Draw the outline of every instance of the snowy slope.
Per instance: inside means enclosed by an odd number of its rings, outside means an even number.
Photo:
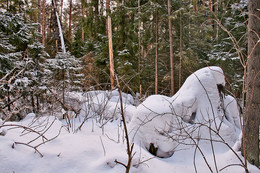
[[[210,172],[243,173],[245,169],[241,166],[244,161],[239,150],[240,146],[239,142],[240,126],[239,110],[233,97],[229,96],[222,97],[218,91],[217,84],[226,85],[222,70],[217,67],[206,67],[196,72],[189,77],[178,92],[172,97],[157,95],[148,97],[143,103],[136,107],[133,104],[133,97],[123,93],[124,111],[127,117],[131,139],[134,144],[134,156],[130,173],[150,173],[167,172],[185,173],[200,172],[205,173]],[[86,94],[80,117],[70,119],[70,127],[67,120],[60,120],[52,116],[37,117],[33,114],[28,114],[26,118],[19,122],[5,122],[0,131],[0,156],[1,160],[0,167],[0,173],[54,173],[101,173],[105,172],[112,173],[120,173],[125,172],[125,168],[120,164],[116,164],[115,160],[127,164],[126,144],[123,127],[120,117],[119,95],[117,91],[110,92],[106,91],[93,91]],[[162,158],[156,157],[147,152],[152,142],[157,149],[157,154]],[[251,173],[259,173],[259,169],[249,164],[248,167]],[[82,125],[83,120],[87,121]]]

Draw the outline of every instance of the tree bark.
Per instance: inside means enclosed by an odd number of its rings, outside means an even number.
[[[182,77],[182,45],[183,47],[182,43],[183,45],[182,40],[182,15],[180,10],[180,46],[179,44],[180,48],[180,52],[179,55],[180,55],[179,59],[180,57],[179,62],[180,60],[179,65],[179,89],[181,86],[182,81],[181,83]]]
[[[31,101],[32,107],[34,114],[36,112],[35,108],[35,104],[34,101],[35,103],[33,93],[31,93]]]
[[[45,0],[42,0],[42,45],[45,46]]]
[[[141,40],[141,19],[140,14],[141,16],[140,0],[138,0],[138,15],[139,19],[138,26],[138,78],[139,88],[140,100],[142,97],[142,89],[141,74],[141,61],[142,55]]]
[[[211,16],[212,14],[211,13],[213,12],[212,9],[212,0],[209,0],[209,15],[210,13],[209,17],[209,25],[212,25],[212,21]]]
[[[212,0],[209,0],[209,10],[212,11]]]
[[[244,117],[244,149],[245,149],[244,153],[244,157],[246,157],[249,162],[257,166],[260,166],[259,161],[259,136],[260,114],[260,38],[260,10],[259,12],[260,6],[260,0],[249,0],[249,8],[248,6],[249,11],[248,34],[248,54],[247,75],[246,82],[247,92],[246,97],[247,109],[246,113]]]
[[[38,0],[38,23],[40,24],[42,22],[41,17],[41,0]],[[41,30],[41,26],[39,25],[38,31],[40,32]]]
[[[60,14],[60,20],[62,24],[63,9],[63,0],[61,0]]]
[[[85,10],[85,0],[82,0],[82,41],[83,43],[85,38],[84,35],[85,35],[84,28],[84,24]]]
[[[112,91],[115,87],[114,76],[114,67],[113,52],[112,37],[112,32],[111,19],[109,15],[107,18],[107,25],[108,35],[109,43],[108,41],[109,47],[109,54],[110,70],[110,77],[111,85],[111,89]]]
[[[173,55],[173,41],[172,30],[171,15],[171,5],[170,0],[168,0],[168,20],[169,30],[169,34],[170,50],[170,67],[171,71],[170,69],[171,73],[171,96],[174,95],[175,92],[174,87],[174,70]]]
[[[68,39],[70,42],[72,38],[71,35],[72,31],[71,30],[71,25],[72,11],[72,0],[70,0],[70,4],[69,9],[70,7],[69,16],[69,28]]]
[[[158,94],[158,12],[156,11],[156,32],[155,30],[156,35],[155,42],[156,40],[155,47],[155,94]]]
[[[108,16],[110,13],[110,0],[106,0],[106,15]]]

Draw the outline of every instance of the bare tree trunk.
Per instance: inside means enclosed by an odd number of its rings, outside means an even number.
[[[31,93],[31,102],[33,111],[35,114],[36,110],[35,108],[35,104],[34,101],[35,103],[33,93]]]
[[[211,15],[212,11],[212,0],[209,0],[209,12]],[[209,25],[212,25],[212,20],[209,14]]]
[[[217,3],[215,3],[215,0],[212,0],[212,11],[215,15],[217,11]],[[215,20],[212,22],[212,26],[215,31],[217,28],[217,24]]]
[[[8,103],[12,102],[11,101],[10,94],[10,89],[8,85],[8,94],[7,99]],[[12,104],[8,104],[8,111],[11,111],[11,105]]]
[[[115,83],[114,66],[113,51],[112,34],[112,30],[111,17],[109,16],[110,12],[110,0],[106,0],[106,7],[107,23],[107,29],[109,49],[109,55],[110,71],[110,75],[111,89],[112,91],[115,87]]]
[[[138,30],[138,80],[139,86],[140,100],[142,97],[142,90],[141,75],[141,59],[142,55],[141,44],[141,22],[140,17],[141,13],[140,4],[140,0],[138,0],[138,13],[139,17]]]
[[[182,45],[183,47],[182,42],[182,15],[180,11],[180,55],[179,70],[179,89],[181,87],[182,73]]]
[[[45,46],[45,0],[42,0],[42,45]]]
[[[212,11],[212,0],[209,0],[209,10]]]
[[[156,28],[155,26],[156,32],[155,30],[156,35],[155,42],[156,40],[155,47],[155,94],[158,94],[158,11],[156,11]]]
[[[70,4],[69,9],[70,7],[69,16],[69,28],[68,39],[70,42],[72,38],[71,35],[72,31],[71,30],[71,25],[72,11],[72,0],[70,0]]]
[[[170,66],[171,70],[171,95],[174,95],[175,92],[174,87],[174,71],[173,56],[173,41],[172,30],[171,15],[171,5],[170,0],[168,0],[168,17],[169,33],[170,49],[170,64],[171,68]]]
[[[54,12],[55,13],[58,26],[60,39],[61,43],[61,48],[63,53],[66,53],[66,51],[64,39],[62,29],[61,24],[57,10],[57,8],[54,0],[52,0],[52,1]]]
[[[216,31],[216,39],[218,39],[219,35],[219,27],[216,21],[214,19],[214,27]],[[217,16],[219,12],[218,13],[219,9],[219,6],[218,1],[214,3],[214,12]]]
[[[38,23],[40,24],[42,22],[41,17],[41,0],[38,0]],[[41,26],[39,25],[38,31],[41,32]]]
[[[108,42],[109,46],[109,54],[110,70],[110,77],[111,85],[111,89],[112,91],[115,87],[114,74],[114,67],[113,52],[112,37],[112,31],[111,20],[110,16],[108,16],[107,21],[107,26],[108,34],[109,44]]]
[[[39,112],[40,108],[39,95],[36,95],[36,100],[37,110],[35,111]]]
[[[82,0],[82,42],[84,42],[84,34],[85,36],[84,29],[84,24],[85,10],[85,0]]]
[[[110,0],[106,0],[106,15],[108,16],[110,13]]]
[[[257,166],[260,166],[259,159],[259,137],[260,115],[260,38],[260,13],[258,9],[260,9],[260,0],[249,0],[249,9],[248,7],[249,12],[248,33],[248,56],[247,73],[246,84],[247,88],[246,101],[247,105],[247,109],[246,113],[244,117],[244,129],[243,127],[244,133],[244,157],[251,163]]]
[[[60,14],[60,20],[62,24],[63,9],[63,0],[61,0]]]

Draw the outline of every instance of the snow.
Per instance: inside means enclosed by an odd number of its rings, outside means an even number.
[[[223,98],[224,106],[222,109],[221,104],[220,94],[218,91],[217,85],[225,85],[224,75],[222,69],[218,67],[206,67],[197,71],[187,78],[185,82],[181,88],[172,98],[158,95],[148,97],[137,109],[130,125],[132,137],[137,142],[141,142],[147,150],[152,143],[158,149],[157,154],[163,157],[169,157],[176,150],[179,143],[185,143],[190,144],[194,141],[186,139],[191,137],[195,139],[206,138],[209,140],[215,136],[216,140],[219,132],[229,145],[233,145],[240,133],[240,123],[239,125],[240,116],[237,104],[231,96],[227,96]]]
[[[126,116],[129,134],[134,145],[134,155],[130,172],[134,173],[181,172],[187,173],[196,172],[212,172],[241,173],[245,171],[242,165],[244,159],[241,155],[241,125],[239,108],[233,96],[219,94],[217,84],[225,85],[223,71],[218,67],[207,67],[197,71],[187,78],[181,89],[172,97],[157,95],[149,96],[141,105],[135,106],[134,98],[130,94],[122,93],[124,112]],[[94,173],[118,173],[125,172],[125,168],[121,164],[115,164],[115,160],[127,164],[126,141],[124,135],[124,130],[121,119],[119,93],[117,89],[113,91],[90,91],[84,94],[72,92],[68,94],[72,99],[84,102],[79,116],[70,118],[70,126],[67,120],[61,120],[53,116],[42,116],[30,113],[21,122],[8,122],[0,121],[0,153],[1,162],[0,172],[6,173],[10,172],[29,173],[50,173],[54,172],[67,173],[89,172]],[[153,156],[148,150],[152,142],[158,148],[157,153],[160,157]],[[256,173],[260,172],[258,168],[248,163],[248,168],[251,173]]]
[[[121,115],[120,103],[119,96],[119,91],[115,90],[111,92],[107,91],[92,91],[85,93],[86,101],[83,105],[81,110],[80,115],[86,117],[96,117],[100,115],[100,113],[102,113],[102,117],[107,120],[112,119],[117,119],[122,116]],[[124,110],[127,121],[131,121],[130,120],[136,108],[133,106],[134,102],[134,101],[133,97],[129,94],[122,93],[122,98]]]

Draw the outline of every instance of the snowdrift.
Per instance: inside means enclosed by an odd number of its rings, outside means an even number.
[[[118,89],[113,91],[90,91],[86,93],[85,94],[86,100],[82,107],[80,114],[81,116],[89,118],[101,119],[110,120],[115,120],[121,117],[120,102]],[[124,111],[127,121],[130,121],[134,111],[136,108],[134,105],[134,99],[130,94],[122,93],[122,99],[123,103]]]
[[[183,85],[177,93],[173,97],[169,97],[158,95],[148,97],[142,104],[138,106],[130,125],[132,140],[143,145],[147,150],[157,150],[153,154],[162,157],[168,157],[172,155],[176,149],[177,146],[182,143],[190,144],[194,143],[193,140],[200,140],[200,138],[211,140],[217,139],[219,134],[228,143],[231,145],[238,139],[241,127],[240,114],[238,105],[235,99],[231,96],[224,94],[225,78],[221,68],[212,66],[203,68],[197,71],[188,77]]]

